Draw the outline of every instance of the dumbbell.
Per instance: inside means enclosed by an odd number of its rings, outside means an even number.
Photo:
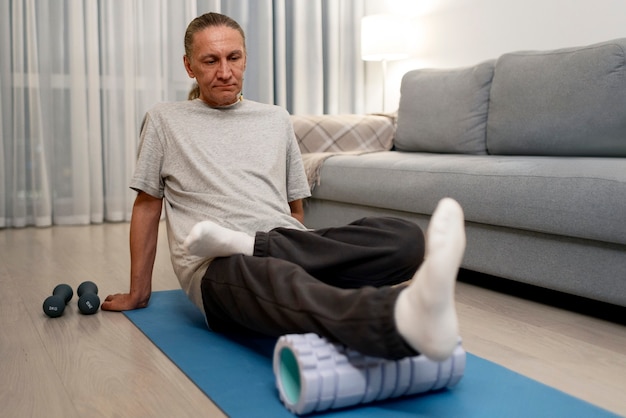
[[[81,283],[77,289],[77,293],[79,297],[78,303],[78,307],[80,312],[87,315],[96,313],[100,305],[100,300],[97,294],[98,292],[98,288],[96,284],[90,281],[86,281]]]
[[[52,318],[58,317],[62,315],[66,305],[71,299],[73,296],[73,290],[69,285],[65,284],[58,284],[53,290],[53,294],[44,300],[43,305],[43,310],[45,314]]]

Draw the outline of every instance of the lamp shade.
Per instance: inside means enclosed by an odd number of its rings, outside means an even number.
[[[408,46],[408,20],[400,16],[385,14],[363,16],[361,23],[361,56],[364,61],[386,61],[403,59],[409,57]]]

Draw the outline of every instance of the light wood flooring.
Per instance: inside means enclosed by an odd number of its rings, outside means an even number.
[[[42,303],[57,283],[68,283],[75,289],[82,281],[91,280],[98,284],[100,296],[127,290],[129,265],[128,246],[129,224],[122,223],[79,227],[26,228],[0,230],[0,417],[202,417],[224,416],[214,404],[130,322],[122,314],[99,311],[96,315],[84,316],[78,312],[75,295],[62,318],[50,319],[42,313]],[[457,306],[466,350],[621,415],[626,416],[626,326],[618,322],[613,322],[531,301],[464,282],[457,284]],[[169,260],[164,228],[162,224],[153,284],[154,291],[178,288]],[[613,315],[624,314],[618,310]]]

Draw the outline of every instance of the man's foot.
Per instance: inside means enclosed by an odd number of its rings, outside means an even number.
[[[433,360],[442,361],[451,355],[458,342],[458,320],[455,307],[454,290],[457,275],[464,253],[466,241],[464,227],[464,217],[462,209],[455,200],[447,198],[440,201],[431,219],[426,236],[426,253],[424,262],[415,274],[410,284],[400,294],[395,305],[395,318],[398,331],[413,348]]]
[[[254,250],[254,238],[242,232],[232,230],[218,225],[210,221],[204,221],[198,223],[194,226],[184,242],[183,247],[189,254],[206,258],[224,257],[236,254],[252,255]]]

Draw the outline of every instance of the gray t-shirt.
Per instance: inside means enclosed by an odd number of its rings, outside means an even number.
[[[288,202],[311,196],[303,167],[300,153],[288,113],[280,107],[244,100],[225,108],[211,108],[200,100],[189,101],[158,104],[146,114],[142,128],[137,166],[129,187],[159,198],[164,198],[170,254],[173,267],[180,284],[194,304],[203,310],[200,284],[210,260],[188,255],[183,250],[182,245],[191,228],[200,221],[211,220],[222,226],[254,235],[258,231],[268,231],[277,227],[307,229],[292,217]]]

